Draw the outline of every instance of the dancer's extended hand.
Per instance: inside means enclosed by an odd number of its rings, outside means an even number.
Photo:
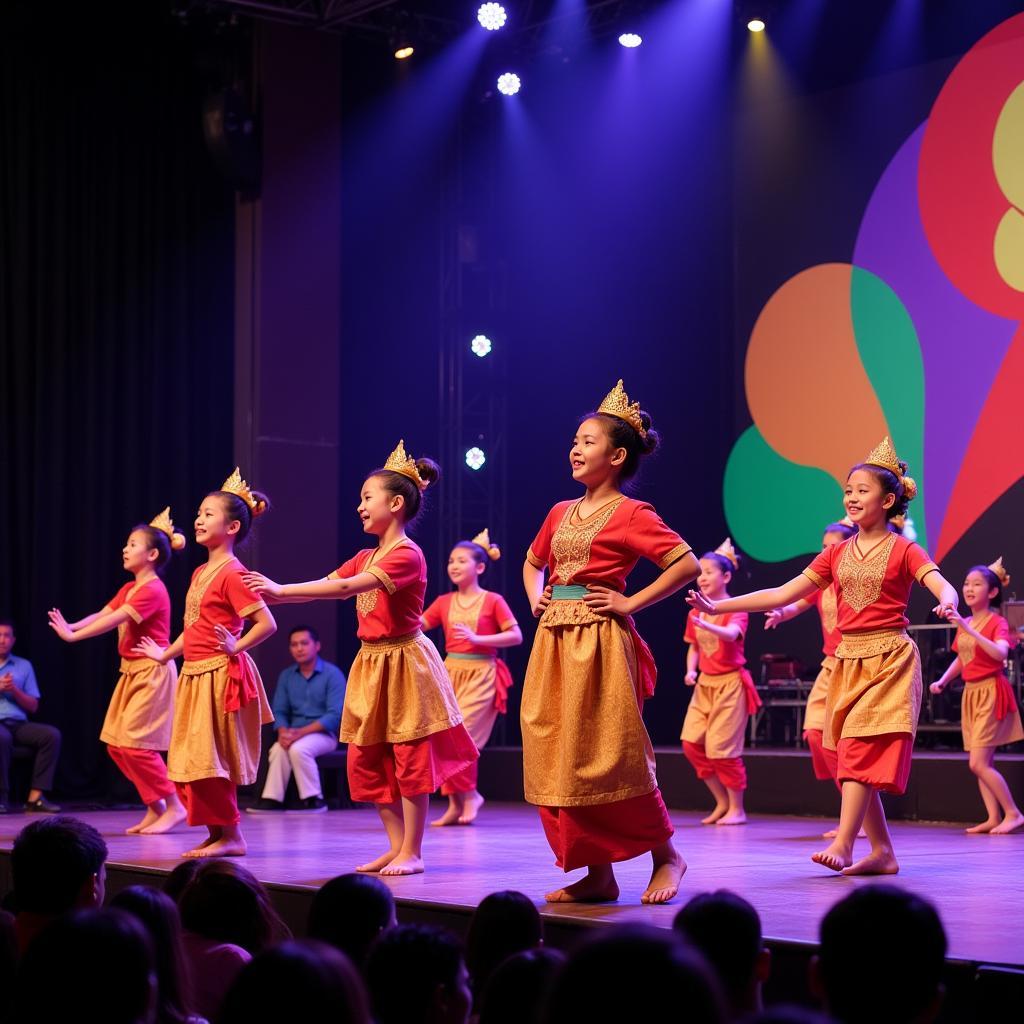
[[[774,629],[785,620],[781,609],[777,608],[771,610],[766,613],[765,618],[764,629],[769,630]]]
[[[59,609],[53,608],[48,613],[49,625],[60,638],[66,642],[73,642],[74,638],[74,634],[63,615]]]
[[[685,599],[687,604],[694,608],[699,612],[703,612],[710,615],[716,614],[716,604],[710,600],[700,591],[690,590]]]
[[[242,574],[242,580],[245,586],[254,592],[270,598],[279,598],[283,596],[283,587],[262,574],[254,571],[250,571]]]

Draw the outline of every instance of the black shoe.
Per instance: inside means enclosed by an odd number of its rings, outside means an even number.
[[[285,809],[283,802],[274,800],[267,798],[260,798],[256,803],[247,809],[247,813],[259,814],[264,813],[283,812]]]
[[[26,813],[42,813],[53,814],[60,813],[61,807],[51,802],[45,796],[41,796],[34,801],[28,802],[23,806]]]
[[[320,796],[315,796],[301,800],[296,808],[289,809],[289,813],[319,813],[327,811],[327,802]]]

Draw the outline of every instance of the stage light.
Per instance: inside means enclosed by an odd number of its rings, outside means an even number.
[[[489,2],[481,5],[477,13],[478,21],[483,28],[489,31],[495,31],[505,26],[507,15],[504,8],[500,3]]]
[[[749,21],[747,25],[749,31],[756,33],[765,31],[765,21],[755,18]]]
[[[642,41],[642,37],[635,33],[622,33],[618,38],[618,42],[624,47],[629,48],[635,48],[641,45]]]
[[[471,470],[478,471],[483,467],[486,461],[486,457],[484,451],[478,447],[472,447],[465,452],[465,460],[466,464]]]
[[[394,57],[399,60],[403,60],[408,58],[414,54],[414,48],[410,45],[397,48],[394,53]]]
[[[480,358],[486,357],[492,350],[492,341],[486,336],[481,334],[474,337],[470,343],[470,348],[473,353]]]
[[[512,96],[518,93],[521,88],[521,81],[518,75],[511,73],[504,73],[497,79],[497,87],[498,91],[507,96]]]

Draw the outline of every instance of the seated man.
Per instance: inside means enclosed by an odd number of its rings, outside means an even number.
[[[28,716],[38,710],[40,694],[31,662],[11,654],[15,641],[15,632],[11,619],[0,619],[0,813],[8,812],[9,772],[12,750],[15,745],[31,748],[35,751],[31,788],[24,811],[54,813],[61,809],[46,799],[45,792],[51,788],[61,745],[61,735],[58,729],[50,725],[28,721]]]
[[[315,758],[337,748],[346,680],[340,668],[318,657],[321,646],[317,632],[310,626],[293,627],[289,635],[289,648],[295,664],[280,674],[272,702],[279,740],[269,749],[269,768],[262,797],[249,811],[253,813],[282,811],[288,780],[294,770],[301,805],[300,810],[314,812],[326,811]]]

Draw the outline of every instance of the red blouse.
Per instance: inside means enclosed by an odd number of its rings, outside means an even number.
[[[438,597],[423,613],[423,627],[430,630],[443,625],[445,636],[445,648],[447,653],[466,653],[496,656],[496,648],[471,643],[454,635],[452,627],[459,623],[465,624],[477,635],[491,635],[507,631],[517,624],[509,606],[501,595],[493,592],[485,592],[479,607],[471,607],[467,612],[454,601],[455,591]]]
[[[859,557],[855,545],[858,535],[823,550],[804,571],[805,575],[822,590],[835,583],[837,599],[837,628],[841,634],[881,630],[905,629],[909,624],[906,612],[913,581],[922,583],[925,577],[938,568],[920,546],[893,532],[867,552],[866,557]]]
[[[167,647],[169,643],[171,609],[170,600],[165,584],[156,576],[139,586],[134,580],[124,584],[107,606],[111,610],[124,609],[131,618],[118,626],[118,652],[124,659],[137,660],[141,657],[132,651],[144,637],[149,636],[161,647]]]
[[[187,663],[224,655],[213,627],[219,624],[227,628],[236,638],[241,636],[243,621],[257,611],[267,607],[262,597],[245,586],[241,577],[247,570],[237,558],[233,557],[220,565],[211,577],[208,565],[200,566],[194,571],[186,599],[184,622],[184,658]]]
[[[968,634],[959,627],[951,648],[957,652],[961,665],[961,674],[964,682],[973,682],[1005,674],[1005,663],[992,657]],[[979,627],[974,627],[982,636],[994,642],[1007,641],[1010,651],[1016,646],[1017,640],[1011,631],[1007,620],[995,612],[991,612]]]
[[[683,639],[691,645],[696,644],[699,650],[698,667],[700,672],[710,675],[721,675],[736,671],[746,665],[746,659],[744,653],[744,640],[748,625],[748,614],[744,612],[730,612],[709,616],[697,613],[696,609],[691,609],[688,615]],[[693,620],[698,617],[717,626],[736,625],[740,627],[740,635],[737,640],[731,641],[693,625]]]
[[[551,509],[527,553],[527,560],[537,569],[548,567],[550,571],[549,583],[553,585],[577,585],[600,584],[620,592],[624,591],[627,578],[641,557],[646,557],[664,570],[692,549],[679,535],[665,524],[650,504],[622,496],[581,521],[571,533],[572,542],[562,546],[555,538],[563,519],[570,516],[580,500],[560,502]]]
[[[426,562],[421,549],[407,537],[380,557],[379,548],[363,549],[330,574],[330,578],[350,578],[368,571],[380,581],[381,587],[355,596],[358,621],[357,635],[361,640],[373,641],[403,637],[420,631],[427,580]]]

